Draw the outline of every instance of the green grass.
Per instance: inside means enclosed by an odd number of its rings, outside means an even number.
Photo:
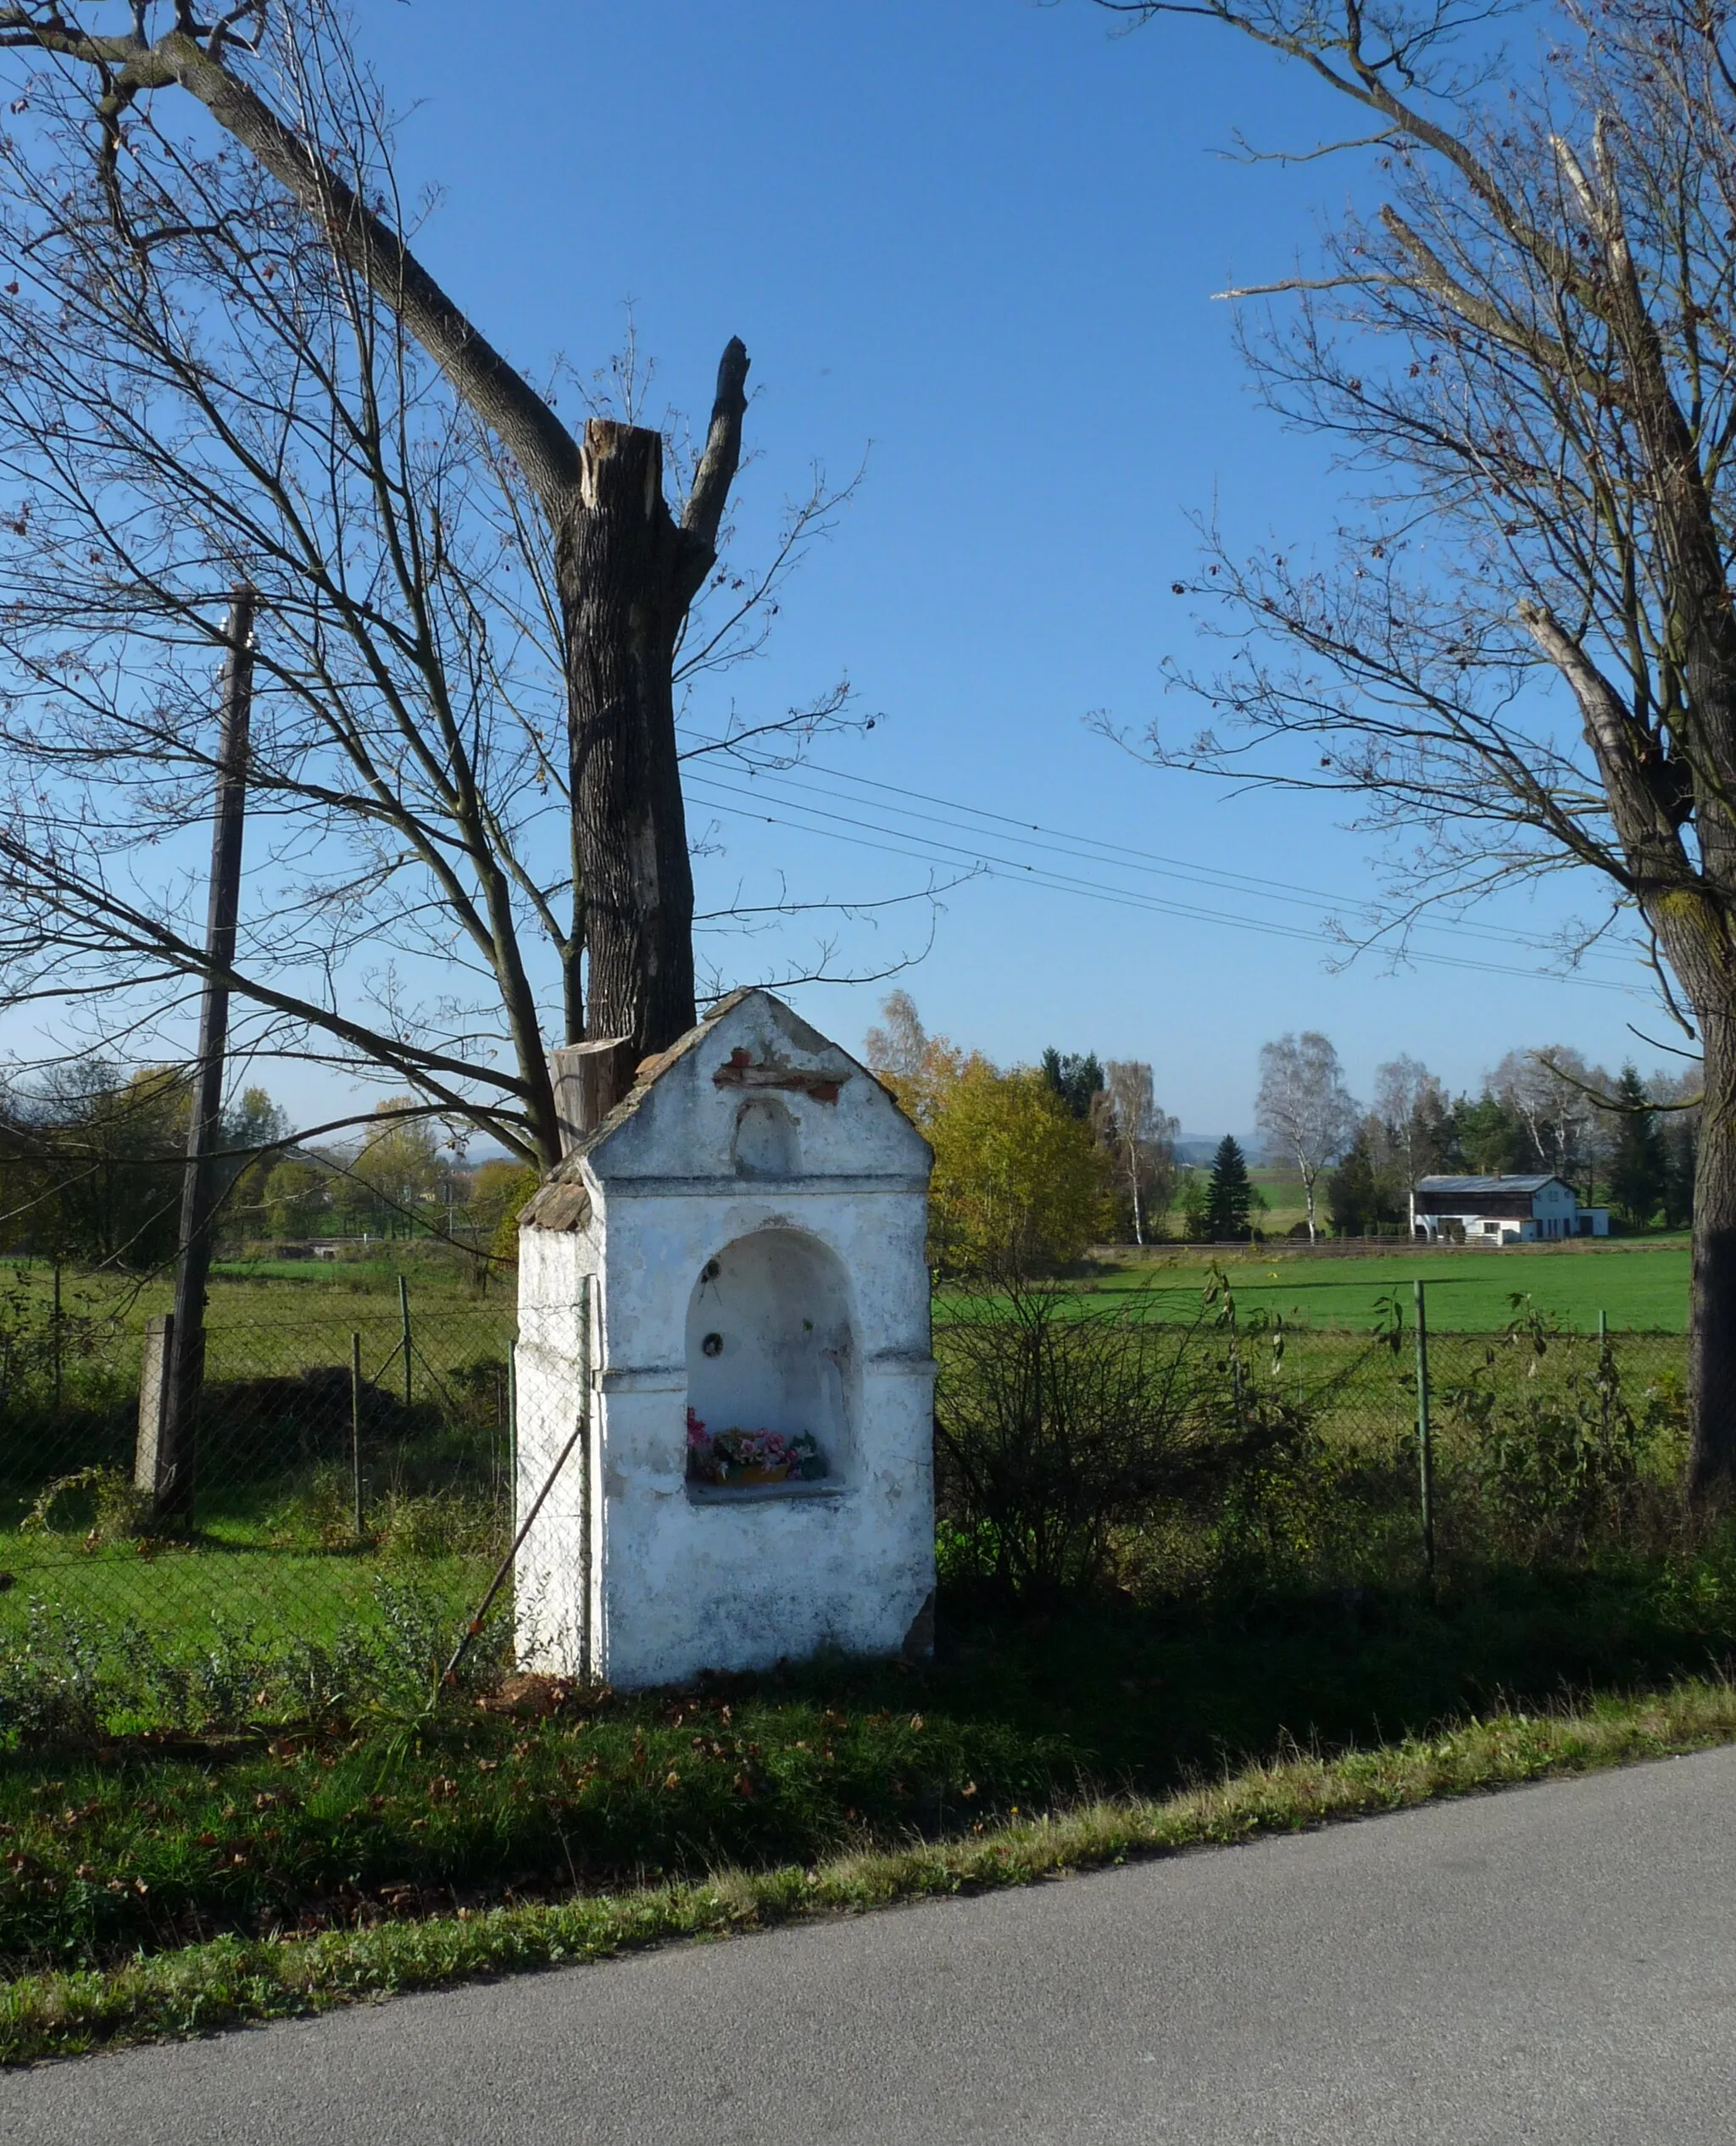
[[[1127,1860],[1411,1807],[1427,1800],[1694,1750],[1736,1738],[1736,1692],[1724,1681],[1696,1679],[1650,1693],[1605,1697],[1589,1707],[1540,1711],[1507,1710],[1373,1748],[1264,1761],[1162,1796],[1087,1797],[1032,1814],[1011,1807],[953,1838],[878,1846],[865,1838],[829,1854],[760,1865],[725,1863],[698,1874],[591,1894],[573,1884],[561,1899],[473,1908],[452,1897],[437,1911],[298,1932],[277,1926],[251,1938],[234,1932],[91,1966],[36,1969],[0,1986],[0,2063],[25,2063],[143,2038],[193,2034],[489,1974],[594,1959],[675,1938],[713,1936],[918,1898],[1004,1887]],[[340,1815],[334,1807],[365,1784],[351,1777],[309,1781],[298,1754],[280,1748],[271,1787],[257,1791],[253,1810],[279,1862],[310,1796],[331,1804],[328,1823],[352,1828],[376,1798]],[[145,1901],[142,1874],[101,1884],[103,1899]],[[55,1825],[68,1837],[89,1826],[83,1807],[70,1804]],[[913,1719],[899,1726],[915,1762],[925,1730]],[[250,1833],[229,1865],[242,1872],[253,1860]],[[429,1826],[450,1800],[431,1783]],[[50,1804],[78,1789],[63,1780],[36,1801]],[[232,1828],[241,1806],[215,1816]]]
[[[487,1554],[404,1557],[376,1549],[325,1551],[260,1547],[166,1548],[146,1559],[130,1544],[113,1544],[70,1554],[62,1541],[14,1535],[0,1542],[0,1571],[9,1576],[0,1596],[0,1647],[21,1641],[36,1604],[107,1631],[129,1626],[169,1660],[209,1648],[238,1629],[257,1636],[261,1644],[302,1640],[328,1643],[344,1632],[377,1623],[381,1583],[410,1581],[444,1623],[451,1641],[487,1584],[496,1559]]]
[[[1259,1251],[1219,1256],[1241,1306],[1313,1326],[1369,1328],[1379,1315],[1380,1299],[1398,1294],[1409,1309],[1414,1281],[1426,1281],[1429,1326],[1439,1332],[1494,1332],[1515,1317],[1514,1297],[1524,1298],[1524,1307],[1583,1332],[1594,1331],[1600,1309],[1616,1330],[1682,1332],[1687,1328],[1690,1256],[1685,1238],[1670,1237],[1427,1254],[1406,1249],[1312,1259]],[[1210,1259],[1189,1248],[1156,1248],[1142,1256],[1128,1251],[1097,1279],[1095,1287],[1147,1291],[1156,1317],[1182,1319],[1196,1310]]]
[[[1281,1235],[1306,1219],[1305,1192],[1301,1181],[1291,1170],[1283,1166],[1266,1165],[1250,1168],[1249,1181],[1266,1204],[1254,1215],[1256,1224],[1267,1234]],[[1323,1182],[1316,1187],[1317,1220],[1324,1215],[1325,1191]]]
[[[133,1952],[546,1893],[698,1879],[721,1867],[775,1867],[868,1847],[883,1850],[1109,1794],[1166,1795],[1199,1772],[1265,1762],[1291,1743],[1338,1753],[1511,1704],[1548,1706],[1569,1691],[1655,1687],[1736,1658],[1736,1534],[1697,1551],[1543,1575],[1506,1567],[1466,1573],[1437,1600],[1399,1585],[1138,1608],[1127,1603],[958,1627],[927,1666],[825,1662],[771,1676],[709,1681],[687,1693],[572,1699],[552,1717],[520,1720],[463,1704],[426,1716],[376,1710],[328,1698],[304,1727],[212,1734],[125,1733],[125,1716],[94,1704],[79,1732],[15,1734],[0,1754],[0,1971],[111,1968]],[[247,1721],[253,1671],[242,1648],[228,1677],[230,1719]],[[0,1704],[27,1711],[32,1691],[17,1664]]]

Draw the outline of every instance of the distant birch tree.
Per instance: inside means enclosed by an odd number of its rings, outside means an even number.
[[[1288,1034],[1263,1046],[1260,1056],[1260,1077],[1255,1107],[1258,1129],[1294,1162],[1304,1188],[1310,1242],[1316,1241],[1316,1187],[1322,1172],[1337,1159],[1354,1136],[1360,1112],[1344,1080],[1338,1054],[1328,1039],[1319,1031],[1304,1031],[1299,1035]]]
[[[1112,1157],[1116,1187],[1129,1202],[1136,1244],[1145,1244],[1149,1223],[1168,1209],[1173,1193],[1176,1169],[1174,1142],[1180,1121],[1161,1111],[1155,1104],[1153,1069],[1148,1062],[1109,1060],[1104,1065],[1104,1085],[1096,1099],[1098,1136]]]

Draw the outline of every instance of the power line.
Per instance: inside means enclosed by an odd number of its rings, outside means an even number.
[[[689,793],[723,811],[892,855],[1137,909],[1342,950],[1344,941],[1319,930],[1177,901],[1144,890],[1116,887],[986,850],[984,844],[949,842],[873,818],[839,813],[780,787],[790,771],[775,768],[769,781],[756,775],[752,787],[728,784],[709,772],[688,779]],[[1049,842],[1030,843],[1021,832],[996,837],[1005,846],[1017,844],[1118,869],[1117,855],[1138,860],[1132,868],[1236,890],[1261,900],[1332,900],[1323,893],[1246,875],[1221,873],[1027,823],[972,806],[951,808],[1020,831],[1026,826],[1078,846],[1075,851],[1055,851]],[[1538,970],[1409,946],[1407,959],[1476,973],[1535,980]],[[863,807],[976,837],[985,831],[898,805],[878,807]],[[1577,975],[1555,980],[1639,998],[1647,994],[1610,979]],[[1523,935],[1495,927],[1432,927],[1511,943],[1532,944]],[[823,769],[843,780],[897,797],[893,787]],[[903,793],[945,806],[950,802],[912,792]],[[782,813],[765,810],[767,801],[783,807]],[[838,798],[838,792],[821,790],[821,797]]]
[[[813,780],[817,776],[876,793],[889,802],[873,801],[864,809],[914,820],[981,839],[983,831],[970,821],[989,822],[993,839],[1008,845],[1119,870],[1168,878],[1292,906],[1325,903],[1373,923],[1377,920],[1371,907],[1314,887],[1199,864],[1080,835],[811,762],[789,768],[743,754],[754,785],[751,790],[733,789],[715,775],[698,777],[729,796],[754,799],[769,791],[775,800],[824,817],[824,809],[800,793],[804,789],[854,805],[860,800]],[[1422,924],[1421,930],[1536,949],[1535,937],[1511,928],[1457,921]],[[857,821],[846,815],[841,824],[872,826],[912,841],[920,838],[904,828],[886,829],[875,821]],[[902,802],[907,798],[942,808],[938,813],[926,813]],[[992,859],[1023,873],[1029,869],[1018,859]],[[1309,932],[1309,938],[1334,946],[1341,942],[1329,935]],[[775,788],[778,782],[798,785],[794,797]]]

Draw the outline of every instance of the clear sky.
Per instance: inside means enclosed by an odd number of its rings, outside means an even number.
[[[1357,900],[1372,885],[1365,845],[1305,801],[1224,795],[1201,779],[1142,769],[1085,726],[1093,709],[1137,729],[1160,709],[1162,659],[1190,646],[1188,605],[1169,592],[1197,551],[1189,516],[1214,513],[1237,542],[1325,534],[1341,497],[1321,445],[1283,433],[1241,378],[1218,288],[1285,272],[1357,176],[1351,165],[1252,164],[1227,154],[1238,130],[1265,147],[1305,148],[1340,122],[1306,80],[1211,25],[1167,21],[1123,36],[1086,0],[525,0],[498,13],[465,0],[363,0],[364,42],[401,108],[407,174],[444,190],[421,247],[438,275],[516,361],[539,373],[558,353],[587,371],[620,344],[628,300],[665,398],[702,417],[725,338],[747,341],[756,390],[740,520],[749,551],[817,460],[842,477],[868,453],[867,476],[840,530],[793,586],[768,656],[721,683],[694,712],[700,725],[795,704],[847,670],[876,727],[817,756],[847,781],[805,781],[807,833],[787,785],[750,818],[715,789],[692,810],[725,846],[704,868],[708,891],[782,870],[798,897],[876,898],[924,883],[926,865],[860,843],[1026,858],[1076,879],[1312,934],[1331,902],[1161,877],[1093,850],[1016,852],[956,826],[960,805],[1169,860]],[[1371,963],[1332,976],[1319,943],[982,876],[949,894],[926,959],[902,979],[930,1024],[1002,1059],[1032,1059],[1046,1042],[1152,1060],[1160,1100],[1194,1131],[1249,1125],[1259,1043],[1288,1027],[1325,1028],[1364,1095],[1377,1061],[1406,1049],[1464,1087],[1511,1046],[1566,1042],[1613,1064],[1633,1048],[1625,1022],[1663,1032],[1644,998],[1550,979],[1519,944],[1441,937],[1435,948],[1520,973],[1428,965],[1394,977]],[[849,1044],[858,1041],[887,985],[804,988],[802,1009]],[[839,960],[869,964],[926,936],[922,919],[897,913],[842,931]],[[721,950],[733,981],[801,952],[810,931]],[[1516,903],[1484,923],[1532,930],[1561,913],[1559,891],[1547,909]]]

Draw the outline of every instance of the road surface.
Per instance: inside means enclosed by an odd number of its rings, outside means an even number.
[[[1736,2138],[1736,1751],[1727,1750],[1023,1890],[642,1955],[224,2036],[0,2076],[0,2138],[8,2146],[925,2146],[986,2139],[1015,2146],[1728,2146]]]

